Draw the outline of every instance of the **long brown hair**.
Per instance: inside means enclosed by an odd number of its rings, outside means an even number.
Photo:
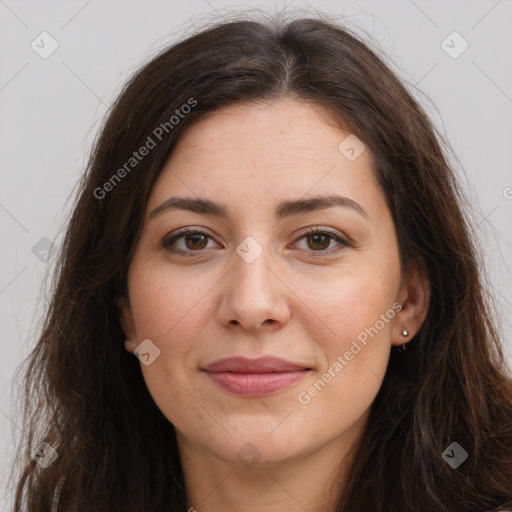
[[[274,101],[287,95],[328,110],[342,127],[363,140],[374,157],[375,171],[396,225],[402,269],[421,264],[431,283],[431,302],[426,320],[403,354],[393,348],[383,384],[372,405],[368,424],[355,450],[354,462],[335,509],[340,512],[471,512],[492,510],[512,502],[512,383],[482,283],[478,257],[463,208],[463,198],[440,138],[421,106],[370,47],[344,27],[318,19],[305,18],[290,21],[242,19],[209,27],[162,51],[131,78],[110,111],[95,144],[59,254],[55,284],[38,343],[26,362],[23,427],[29,442],[19,449],[15,511],[49,512],[58,493],[58,510],[116,512],[186,511],[186,496],[173,425],[163,416],[147,390],[137,359],[125,351],[116,300],[126,292],[126,274],[141,228],[149,194],[178,138],[191,124],[223,106],[237,102]],[[52,446],[59,456],[44,470],[32,457],[34,448],[43,441]],[[469,454],[467,460],[456,469],[447,463],[442,453],[455,441]],[[133,152],[150,145],[149,137],[154,143],[147,155],[132,162]]]

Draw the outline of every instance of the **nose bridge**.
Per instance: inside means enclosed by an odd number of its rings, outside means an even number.
[[[274,300],[272,296],[274,287],[269,275],[270,271],[268,267],[271,262],[271,252],[268,242],[263,242],[265,247],[258,242],[255,238],[249,236],[240,243],[236,250],[236,255],[233,255],[233,271],[232,292],[237,296],[239,300],[261,306],[266,302],[271,302]]]
[[[234,280],[234,289],[239,292],[264,296],[270,292],[271,283],[269,281],[269,275],[270,251],[267,246],[265,249],[260,245],[256,246],[254,242],[250,240],[243,242],[237,247],[232,269]]]
[[[254,330],[267,321],[272,319],[272,325],[276,322],[285,322],[289,317],[284,288],[272,270],[272,253],[268,240],[262,245],[252,237],[248,237],[240,243],[232,257],[233,261],[224,290],[220,312],[222,322],[242,324],[247,329]]]

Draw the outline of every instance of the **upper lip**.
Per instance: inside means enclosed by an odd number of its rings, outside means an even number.
[[[251,359],[244,357],[232,357],[219,360],[209,364],[202,369],[209,372],[216,373],[224,372],[243,373],[260,373],[283,372],[288,372],[305,370],[309,369],[306,366],[279,358],[266,356],[255,359]]]

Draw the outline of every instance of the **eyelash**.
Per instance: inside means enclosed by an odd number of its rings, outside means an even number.
[[[164,238],[162,242],[162,247],[172,253],[183,255],[192,256],[196,253],[200,253],[207,249],[202,249],[194,251],[190,250],[185,251],[180,249],[173,248],[172,245],[179,239],[191,235],[198,234],[203,235],[209,238],[212,238],[208,232],[200,228],[188,229],[188,228],[175,234],[171,237]],[[333,250],[309,250],[315,256],[319,255],[330,254],[352,245],[347,241],[335,233],[322,228],[315,227],[309,229],[296,240],[299,240],[318,234],[330,237],[330,239],[339,243],[343,247]]]

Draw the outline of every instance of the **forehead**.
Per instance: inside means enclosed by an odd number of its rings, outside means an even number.
[[[154,188],[149,207],[153,208],[170,195],[181,195],[222,198],[224,202],[238,202],[239,206],[249,208],[256,197],[269,202],[318,194],[336,193],[349,197],[358,202],[372,202],[382,195],[374,174],[370,151],[366,149],[355,159],[348,159],[344,141],[349,140],[358,152],[365,146],[350,138],[355,136],[337,126],[323,108],[291,99],[283,99],[271,103],[257,104],[253,103],[235,104],[224,107],[199,120],[185,131],[177,143]]]
[[[246,161],[251,157],[258,156],[258,160],[253,163],[257,165],[272,165],[276,158],[280,158],[280,163],[288,162],[300,165],[302,155],[317,160],[338,158],[338,144],[350,133],[341,129],[334,121],[325,108],[289,98],[267,103],[243,103],[229,105],[211,113],[193,125],[182,135],[175,149],[175,153],[182,153],[186,148],[189,158],[194,158],[194,152],[203,153],[207,151],[210,158],[231,156]]]

